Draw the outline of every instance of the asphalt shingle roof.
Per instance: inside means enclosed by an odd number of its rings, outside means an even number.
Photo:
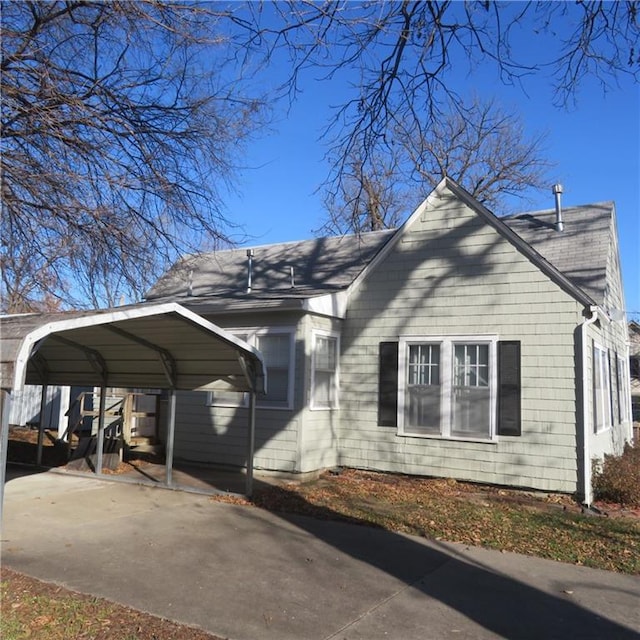
[[[262,303],[265,307],[286,304],[295,305],[303,299],[346,289],[393,236],[396,229],[355,235],[331,237],[253,247],[252,292],[247,293],[248,275],[247,249],[224,250],[185,257],[166,272],[147,294],[147,301],[166,299],[182,301],[190,306],[205,302],[223,308],[231,304],[238,309],[253,308]],[[554,225],[556,213],[553,209],[502,217],[501,221],[596,303],[601,304],[604,300],[609,239],[613,202],[563,208],[564,232],[557,231]]]
[[[563,208],[564,232],[557,231],[554,224],[556,217],[555,210],[547,210],[505,217],[501,219],[526,242],[579,288],[599,304],[604,303],[611,221],[614,206],[611,201],[589,205]]]
[[[186,257],[176,263],[153,287],[146,296],[146,300],[187,296],[190,288],[192,298],[220,298],[239,301],[248,298],[252,300],[297,299],[321,295],[345,289],[358,275],[393,235],[393,230],[324,238],[253,247],[251,295],[247,295],[248,273],[247,249],[224,250]]]

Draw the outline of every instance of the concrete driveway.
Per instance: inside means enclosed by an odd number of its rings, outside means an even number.
[[[298,517],[281,517],[255,508],[219,503],[201,495],[76,477],[50,472],[19,477],[10,472],[5,490],[4,527],[2,534],[2,564],[20,572],[178,621],[188,623],[235,640],[396,639],[401,640],[513,638],[522,639],[636,639],[640,637],[640,578],[460,545],[440,543],[365,527]]]

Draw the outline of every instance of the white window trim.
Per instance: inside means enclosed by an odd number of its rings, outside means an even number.
[[[289,411],[293,409],[294,401],[295,357],[295,346],[296,326],[263,326],[261,327],[244,327],[230,328],[224,329],[234,335],[240,334],[246,335],[245,342],[257,348],[258,336],[271,335],[281,335],[285,334],[289,336],[289,362],[288,366],[289,372],[287,395],[287,404],[275,405],[266,402],[259,394],[256,399],[256,407],[265,410],[279,410]],[[212,401],[211,393],[207,393],[207,405],[212,407],[243,408],[248,408],[248,393],[238,393],[241,398],[237,404],[228,401],[218,402]]]
[[[235,392],[230,389],[207,390],[206,405],[210,407],[231,408],[244,408],[248,407],[248,396],[246,392],[240,391]],[[225,393],[233,393],[238,396],[237,403],[229,400],[215,400],[215,394],[220,392]]]
[[[340,360],[340,335],[338,332],[315,329],[312,332],[311,382],[309,409],[315,411],[330,411],[339,409],[339,398]],[[328,338],[332,338],[336,340],[336,365],[334,375],[333,393],[334,401],[332,405],[328,406],[316,404],[315,396],[316,348],[316,341],[318,337]]]
[[[592,371],[593,407],[594,429],[596,434],[603,433],[611,429],[613,425],[612,415],[611,376],[610,378],[611,371],[609,353],[607,349],[595,341],[593,342],[592,363]],[[595,385],[596,365],[596,351],[600,351],[602,355],[599,359],[602,364],[600,373],[602,385],[600,390],[601,396],[601,406],[603,410],[604,414],[596,417],[596,389]]]
[[[498,336],[494,335],[479,334],[477,335],[437,335],[403,336],[399,337],[398,386],[398,409],[397,420],[399,436],[432,439],[487,443],[497,442],[497,420],[496,416],[497,408],[497,352]],[[490,434],[488,438],[479,438],[451,435],[453,370],[453,357],[455,344],[489,344]],[[440,377],[441,434],[419,434],[405,430],[405,418],[407,363],[408,346],[421,344],[439,344],[441,357]]]

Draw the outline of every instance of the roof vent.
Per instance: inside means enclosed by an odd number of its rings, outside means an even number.
[[[555,227],[557,231],[562,232],[564,229],[564,224],[562,216],[561,197],[562,192],[563,194],[563,186],[558,183],[553,185],[552,192],[555,197],[555,204],[556,218]]]
[[[248,260],[248,274],[247,287],[246,292],[250,294],[252,290],[252,286],[253,258],[254,254],[253,249],[247,249],[246,253]]]

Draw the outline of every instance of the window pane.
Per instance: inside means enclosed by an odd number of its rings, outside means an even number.
[[[406,399],[407,397],[405,412],[405,427],[408,432],[419,434],[439,434],[441,430],[441,410],[440,387],[432,385],[430,386],[415,386],[408,389]]]
[[[328,336],[317,336],[316,334],[314,344],[313,364],[314,368],[312,396],[311,397],[313,408],[330,408],[336,406],[336,378],[337,338]]]
[[[452,435],[457,436],[490,437],[490,393],[488,388],[478,387],[456,387],[453,392],[452,411]]]
[[[336,366],[336,346],[337,340],[334,338],[323,337],[317,336],[316,339],[315,365],[316,369],[331,370],[335,370]]]
[[[333,403],[332,393],[333,383],[333,373],[321,371],[316,371],[314,379],[314,405],[318,407],[331,407]]]
[[[259,401],[262,402],[276,402],[280,404],[286,404],[288,399],[288,384],[289,380],[288,371],[269,369],[268,367],[268,394]]]
[[[489,380],[489,346],[485,344],[457,344],[454,348],[454,359],[453,384],[451,404],[452,413],[451,432],[453,436],[490,437],[491,411]]]
[[[274,335],[261,335],[257,336],[257,348],[261,351],[268,366],[275,367],[281,367],[288,368],[289,362],[289,348],[290,340],[288,334],[276,334]]]
[[[257,347],[263,355],[267,371],[267,395],[258,399],[258,403],[262,405],[269,405],[286,406],[289,402],[288,392],[289,384],[290,340],[290,334],[266,334],[257,336]]]
[[[472,345],[455,345],[454,356],[454,386],[459,387],[488,387],[489,383],[489,349],[488,345],[470,344]]]
[[[409,352],[408,385],[440,385],[440,349],[439,345],[409,345]]]
[[[410,433],[423,434],[440,434],[441,428],[440,345],[421,344],[419,345],[409,345],[407,379],[407,386],[405,398],[405,430]]]

